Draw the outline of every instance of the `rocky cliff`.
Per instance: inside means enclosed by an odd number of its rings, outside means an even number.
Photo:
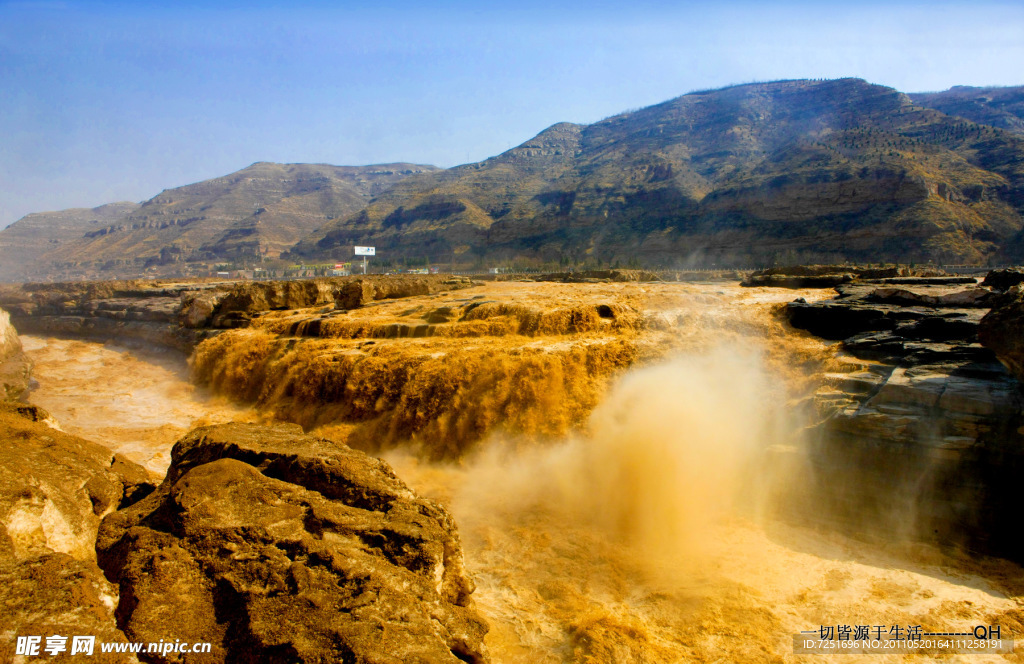
[[[1024,540],[1010,525],[1016,517],[1016,486],[1024,465],[1024,393],[1019,383],[978,339],[979,325],[989,308],[1000,300],[1000,291],[989,286],[912,279],[839,285],[836,299],[809,303],[797,300],[786,307],[791,324],[828,339],[842,340],[844,370],[830,374],[812,402],[819,419],[812,456],[816,489],[813,493],[814,513],[836,515],[848,525],[870,532],[927,539],[1024,560]]]
[[[248,326],[251,320],[272,310],[301,309],[324,305],[343,311],[385,299],[437,293],[469,287],[473,282],[464,277],[438,276],[407,276],[385,277],[367,276],[296,281],[226,282],[213,284],[147,281],[80,282],[10,286],[0,289],[0,304],[11,312],[14,324],[24,332],[50,334],[144,343],[189,352],[198,343],[224,329]]]
[[[999,359],[1018,380],[1024,381],[1024,321],[1024,282],[1024,270],[1016,269],[994,271],[985,279],[992,287],[1004,291],[1002,295],[994,300],[992,310],[981,320],[978,333],[980,342],[994,352]]]

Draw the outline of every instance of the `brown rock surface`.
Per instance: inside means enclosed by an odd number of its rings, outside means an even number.
[[[99,445],[54,429],[47,425],[45,412],[35,407],[16,404],[0,404],[0,502],[0,558],[26,559],[52,552],[64,553],[84,561],[93,560],[95,536],[102,517],[152,489],[145,471],[139,466]]]
[[[980,322],[978,336],[982,344],[992,350],[1003,364],[1020,380],[1024,380],[1024,326],[1024,287],[1019,284],[1010,288],[987,315]]]
[[[486,662],[482,638],[488,627],[469,603],[473,585],[464,569],[460,542],[452,519],[443,508],[414,494],[385,463],[328,440],[302,434],[301,427],[233,424],[197,429],[176,444],[167,478],[154,495],[103,520],[97,545],[100,565],[122,588],[118,619],[130,639],[148,641],[164,638],[212,642],[215,661]]]
[[[7,312],[0,308],[0,401],[10,399],[16,399],[23,395],[28,388],[31,369],[31,362],[23,352],[20,340]]]
[[[1023,286],[1017,286],[1001,299],[1009,309],[985,313],[984,307],[999,295],[984,287],[938,284],[893,288],[867,283],[837,286],[838,298],[810,303],[797,300],[786,307],[792,325],[826,338],[842,340],[843,358],[850,371],[831,373],[813,400],[822,419],[813,458],[819,491],[815,503],[823,511],[843,515],[852,526],[879,532],[898,532],[1024,560],[1024,538],[999,526],[1017,512],[1017,480],[1024,465],[1024,403],[1020,383],[997,362],[993,349],[1006,366],[1020,368],[1020,311],[1010,314]]]
[[[0,662],[18,662],[15,656],[17,637],[41,637],[39,657],[51,662],[96,662],[105,664],[139,662],[134,654],[101,653],[101,643],[126,643],[124,635],[117,629],[113,614],[117,601],[117,588],[105,579],[95,562],[86,562],[61,553],[49,553],[24,561],[0,560],[0,584],[4,589],[0,602],[0,617],[4,621],[0,633]],[[82,653],[71,654],[74,636],[95,636],[92,656]],[[56,656],[46,654],[47,636],[58,635],[67,637],[66,650]]]
[[[15,325],[26,333],[92,338],[153,345],[190,352],[196,344],[223,329],[248,327],[252,321],[268,312],[322,306],[329,310],[358,308],[374,301],[432,294],[467,288],[477,284],[468,278],[448,275],[396,276],[372,275],[368,277],[327,278],[290,281],[248,281],[214,284],[144,281],[75,282],[0,287],[0,305],[8,310]]]
[[[132,654],[103,654],[100,643],[125,643],[124,635],[117,629],[113,611],[117,601],[117,589],[105,579],[95,561],[94,542],[101,517],[151,490],[144,469],[93,443],[66,434],[48,426],[49,416],[35,405],[8,403],[0,405],[0,585],[5,589],[0,596],[0,661],[15,661],[17,637],[41,637],[40,655],[53,662],[78,661],[85,655],[71,655],[72,636],[95,636],[94,654],[90,662],[137,662]],[[66,651],[50,657],[44,650],[48,635],[67,636]]]

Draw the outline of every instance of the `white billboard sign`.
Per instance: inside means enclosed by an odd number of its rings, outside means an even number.
[[[356,256],[375,256],[375,247],[355,246],[354,248]]]

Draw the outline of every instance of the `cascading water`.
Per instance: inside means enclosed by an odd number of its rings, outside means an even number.
[[[421,449],[396,445],[385,454],[401,477],[420,492],[449,506],[458,522],[469,567],[478,583],[474,598],[491,623],[488,645],[494,662],[559,662],[800,661],[792,652],[792,634],[825,624],[918,625],[941,630],[984,624],[1020,625],[1024,575],[1012,563],[959,556],[902,539],[860,541],[835,528],[809,528],[778,517],[779,502],[802,498],[799,488],[813,471],[802,459],[802,432],[814,413],[801,405],[823,373],[843,364],[834,347],[790,330],[772,314],[773,305],[798,296],[821,297],[828,293],[748,290],[719,285],[651,286],[635,298],[661,335],[631,369],[586,386],[596,405],[579,427],[555,437],[537,421],[542,412],[514,415],[547,435],[522,437],[496,428],[458,460],[423,462]],[[52,411],[65,427],[114,447],[119,435],[141,427],[151,468],[164,462],[173,438],[197,421],[251,416],[194,397],[183,375],[131,358],[115,362],[99,344],[26,339],[36,363],[39,386],[31,398]],[[578,372],[543,377],[546,385],[562,388],[570,379],[591,380],[584,355],[573,355]],[[531,352],[501,354],[502,368],[522,357],[537,367],[561,371],[565,365]],[[549,396],[579,393],[567,388],[513,403],[565,413]],[[815,660],[898,662],[899,655],[819,656]],[[498,404],[465,401],[481,420],[502,417]],[[1011,661],[1014,656],[970,656],[970,662]],[[474,341],[450,343],[461,352],[472,353]],[[162,439],[154,435],[161,421],[174,423]],[[297,398],[271,391],[266,398]]]

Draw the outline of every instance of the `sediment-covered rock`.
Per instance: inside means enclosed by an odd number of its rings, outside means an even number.
[[[0,401],[18,399],[28,390],[31,371],[31,360],[23,353],[20,340],[7,312],[0,308]]]
[[[29,284],[19,287],[8,287],[0,291],[0,303],[10,311],[14,324],[24,333],[93,338],[126,342],[136,342],[187,351],[208,335],[205,330],[193,329],[182,323],[185,295],[205,293],[206,287],[182,285],[163,287],[143,282],[83,282],[70,284]]]
[[[102,644],[127,644],[124,634],[117,628],[113,612],[117,602],[117,588],[105,578],[95,562],[79,560],[63,553],[48,553],[23,561],[0,559],[0,586],[5,590],[0,596],[0,661],[11,662],[39,660],[66,663],[86,661],[106,664],[138,662],[138,657],[129,653],[102,653]],[[15,656],[18,637],[36,637],[39,650],[30,660]],[[54,656],[46,651],[47,637],[61,635],[67,640],[57,642],[67,648]],[[91,650],[79,650],[72,655],[75,636],[94,637]]]
[[[125,638],[117,628],[113,612],[118,595],[96,564],[94,544],[101,517],[140,498],[152,489],[144,469],[98,445],[50,428],[47,413],[29,404],[0,403],[0,587],[0,661],[16,661],[15,650],[18,637],[38,637],[39,654],[51,661],[79,661],[85,654],[71,655],[73,635],[95,636],[93,662],[137,662],[132,654],[102,654],[102,643],[125,643]],[[66,635],[65,651],[50,657],[45,650],[47,636]]]
[[[217,289],[202,291],[188,291],[181,294],[181,305],[177,314],[179,322],[183,327],[191,329],[200,329],[212,326],[213,317],[222,300],[228,295],[225,291]]]
[[[1006,291],[1018,284],[1024,282],[1024,269],[1020,268],[1008,268],[989,271],[981,285],[1000,291]]]
[[[446,510],[414,494],[385,463],[328,440],[302,434],[301,427],[233,424],[197,429],[176,444],[167,477],[158,490],[139,503],[105,518],[96,547],[101,565],[120,588],[119,622],[131,640],[178,639],[213,643],[213,657],[202,661],[375,662],[486,662],[482,639],[488,627],[469,602],[473,586],[464,568],[458,533]]]
[[[425,295],[472,286],[474,282],[466,278],[447,275],[397,276],[372,275],[368,277],[329,278],[288,281],[246,281],[233,284],[173,283],[164,285],[157,282],[126,281],[32,284],[0,287],[0,304],[9,310],[16,326],[24,332],[143,343],[189,352],[200,342],[224,329],[243,328],[267,312],[325,306],[332,310],[354,309],[378,300]]]
[[[103,516],[137,499],[153,488],[143,468],[99,445],[54,429],[47,424],[48,416],[38,407],[9,403],[0,405],[0,498],[0,558],[11,557],[21,560],[51,552],[65,553],[81,560],[93,560],[96,533]]]

